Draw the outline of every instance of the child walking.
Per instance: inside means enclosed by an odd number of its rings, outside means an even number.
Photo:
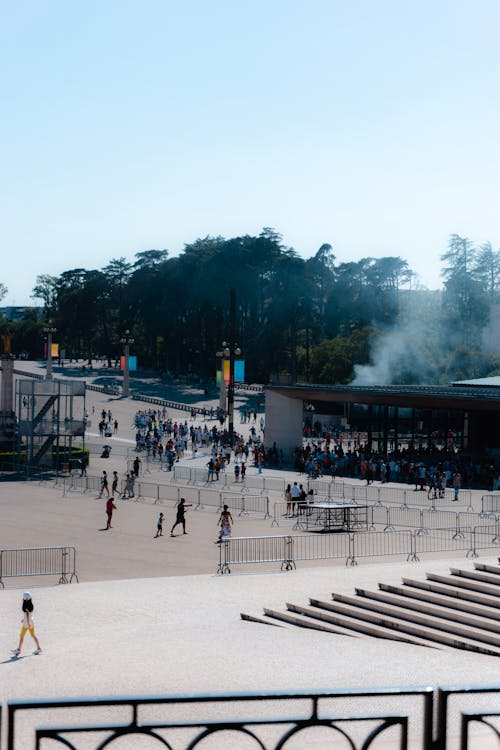
[[[163,512],[160,512],[157,522],[157,530],[156,534],[154,538],[156,538],[163,535],[163,524],[164,516]]]

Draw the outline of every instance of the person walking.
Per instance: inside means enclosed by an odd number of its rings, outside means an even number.
[[[33,614],[34,607],[30,592],[23,592],[22,608],[23,616],[21,622],[22,624],[18,646],[13,652],[15,656],[20,656],[25,636],[28,631],[35,642],[36,646],[35,654],[41,654],[42,650],[38,639],[35,633]]]
[[[191,507],[192,504],[186,504],[184,498],[181,498],[179,503],[177,506],[177,511],[176,520],[172,527],[170,533],[171,538],[174,536],[173,532],[177,525],[181,524],[183,528],[183,533],[187,534],[186,528],[185,515],[185,510],[187,507]]]
[[[113,498],[115,494],[118,490],[118,482],[119,480],[117,471],[113,471],[112,487],[111,492]]]
[[[192,503],[187,503],[182,496],[177,507],[177,515],[174,524],[170,530],[170,536],[175,536],[174,531],[175,527],[182,523],[182,529],[185,535],[187,534],[186,527],[186,518],[185,513],[186,509],[191,507]]]
[[[106,505],[107,523],[106,530],[112,528],[111,523],[114,508],[116,510],[116,506],[113,501],[113,497],[108,497],[108,500],[106,501]]]
[[[156,534],[154,538],[156,538],[163,535],[163,526],[164,516],[163,512],[160,512],[157,522],[157,530]]]
[[[459,491],[461,487],[462,478],[460,473],[457,469],[454,473],[452,477],[452,484],[454,492],[454,496],[453,501],[459,501]]]
[[[84,451],[80,460],[80,472],[81,470],[80,477],[87,476],[88,454]]]
[[[103,492],[107,492],[106,493],[109,498],[109,490],[107,472],[103,470],[101,478],[101,483],[99,495],[98,497],[101,498],[103,494]]]
[[[233,519],[231,514],[228,508],[228,505],[224,505],[218,522],[219,528],[219,544],[224,539],[229,537],[231,534],[231,526],[233,523]]]
[[[128,498],[130,498],[130,484],[131,486],[130,476],[128,472],[126,475],[125,484],[122,496],[123,499]]]

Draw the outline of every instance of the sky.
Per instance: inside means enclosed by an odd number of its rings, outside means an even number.
[[[427,288],[441,288],[440,259],[452,232],[500,248],[500,56],[498,52],[500,0],[210,0],[86,0],[82,2],[28,0],[18,3],[0,0],[0,227],[1,281],[9,289],[1,305],[40,304],[30,296],[39,274],[55,276],[73,268],[100,269],[117,257],[133,263],[136,252],[166,248],[172,257],[200,236],[258,235],[263,227],[273,227],[301,257],[310,258],[324,242],[331,244],[338,263],[369,257],[402,256]]]

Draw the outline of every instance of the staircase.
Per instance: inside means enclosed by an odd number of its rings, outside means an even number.
[[[450,575],[427,573],[425,581],[403,578],[400,586],[379,583],[377,591],[357,587],[353,595],[334,593],[330,602],[311,598],[308,605],[287,603],[285,612],[264,607],[264,617],[241,615],[242,619],[286,626],[291,625],[355,637],[371,637],[395,640],[438,649],[460,649],[500,657],[500,566],[475,563],[472,570],[450,568]]]

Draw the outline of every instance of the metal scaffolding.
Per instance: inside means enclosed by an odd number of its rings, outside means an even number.
[[[27,472],[32,468],[39,468],[60,470],[64,464],[69,463],[74,456],[76,447],[79,457],[85,445],[85,383],[60,380],[37,380],[19,379],[16,384],[17,445],[16,450],[19,469],[23,464]]]

